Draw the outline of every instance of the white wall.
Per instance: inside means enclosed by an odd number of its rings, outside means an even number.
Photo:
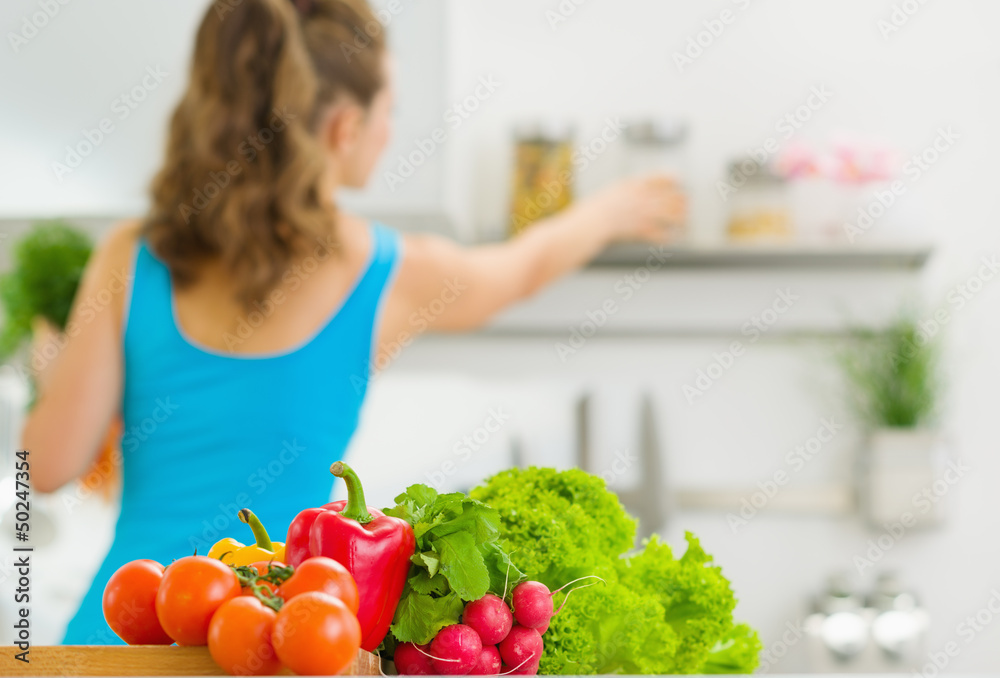
[[[0,53],[0,80],[5,88],[0,112],[0,196],[0,218],[117,217],[140,215],[147,204],[146,189],[161,161],[167,121],[186,84],[194,36],[203,15],[213,4],[208,0],[109,0],[45,3],[59,10],[49,19],[37,0],[9,0],[0,7],[0,25],[5,37]],[[372,6],[397,10],[384,13],[393,49],[405,57],[397,60],[397,144],[386,152],[387,161],[408,150],[409,139],[438,124],[445,87],[443,3],[381,0]],[[443,203],[443,160],[436,157],[394,192],[378,180],[365,195],[345,198],[353,208],[383,214],[436,212]],[[66,147],[88,142],[87,132],[97,147],[68,173],[54,168],[52,163],[70,164]],[[95,131],[106,118],[112,128],[102,139]],[[121,99],[138,86],[134,106]],[[147,78],[147,68],[161,71],[159,82]]]
[[[443,152],[435,153],[409,177],[402,181],[387,179],[386,172],[399,172],[400,158],[414,151],[413,139],[429,137],[435,129],[447,127],[443,105],[447,89],[448,43],[446,39],[446,5],[440,0],[399,0],[395,2],[379,0],[371,5],[383,11],[382,16],[387,27],[391,48],[395,55],[393,66],[395,90],[394,137],[376,170],[368,189],[360,195],[344,195],[344,203],[348,208],[387,218],[441,213],[444,204],[446,160]]]
[[[0,182],[4,186],[0,217],[119,216],[136,214],[144,208],[146,188],[159,163],[168,118],[186,82],[188,61],[197,24],[207,3],[203,0],[162,3],[146,1],[105,0],[97,3],[80,2],[52,3],[60,10],[49,20],[36,0],[13,0],[0,7],[4,41],[0,54],[0,79],[5,87],[0,115],[0,157]],[[66,147],[87,142],[83,132],[96,129],[106,118],[114,129],[99,140],[95,150],[67,174],[57,177],[53,162],[68,163]],[[123,110],[121,97],[138,87],[136,95],[145,99]],[[26,44],[11,45],[11,33],[31,36],[34,23],[41,26]],[[147,68],[160,69],[162,81],[147,80],[148,89],[141,85]]]

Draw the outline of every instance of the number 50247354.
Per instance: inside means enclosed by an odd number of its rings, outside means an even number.
[[[29,483],[30,477],[28,455],[28,450],[19,450],[15,455],[18,460],[15,464],[15,491],[17,500],[15,508],[15,531],[19,540],[26,541],[29,530],[30,507],[29,496]]]

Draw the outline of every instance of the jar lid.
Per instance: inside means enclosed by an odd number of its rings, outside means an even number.
[[[630,121],[626,124],[625,137],[628,142],[637,145],[650,145],[671,146],[683,144],[687,139],[689,131],[688,125],[683,120],[667,118],[650,118]]]
[[[574,135],[574,127],[569,121],[552,119],[521,120],[514,125],[514,136],[518,141],[525,142],[560,143],[571,141]]]
[[[776,171],[770,163],[761,164],[754,158],[748,156],[735,159],[730,162],[728,169],[728,176],[732,178],[737,177],[748,182],[753,183],[781,185],[787,183],[787,179]]]

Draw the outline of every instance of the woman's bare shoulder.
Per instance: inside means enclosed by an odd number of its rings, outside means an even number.
[[[99,249],[104,251],[109,255],[131,255],[141,234],[143,220],[136,218],[123,220],[115,224],[102,239]]]
[[[401,259],[400,276],[405,277],[412,277],[414,282],[420,281],[441,272],[462,256],[463,248],[453,240],[435,234],[417,233],[402,233],[400,238],[401,244]]]
[[[119,294],[131,281],[136,247],[141,234],[142,223],[140,219],[128,219],[117,223],[101,238],[88,265],[83,284],[88,292],[107,290],[115,292],[114,296],[116,301],[113,305],[119,316],[123,308],[125,294]]]

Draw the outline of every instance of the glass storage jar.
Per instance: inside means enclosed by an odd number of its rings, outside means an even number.
[[[509,228],[510,235],[516,235],[535,222],[555,214],[571,204],[574,196],[573,151],[573,129],[567,124],[547,122],[520,123],[515,129],[514,159]]]

